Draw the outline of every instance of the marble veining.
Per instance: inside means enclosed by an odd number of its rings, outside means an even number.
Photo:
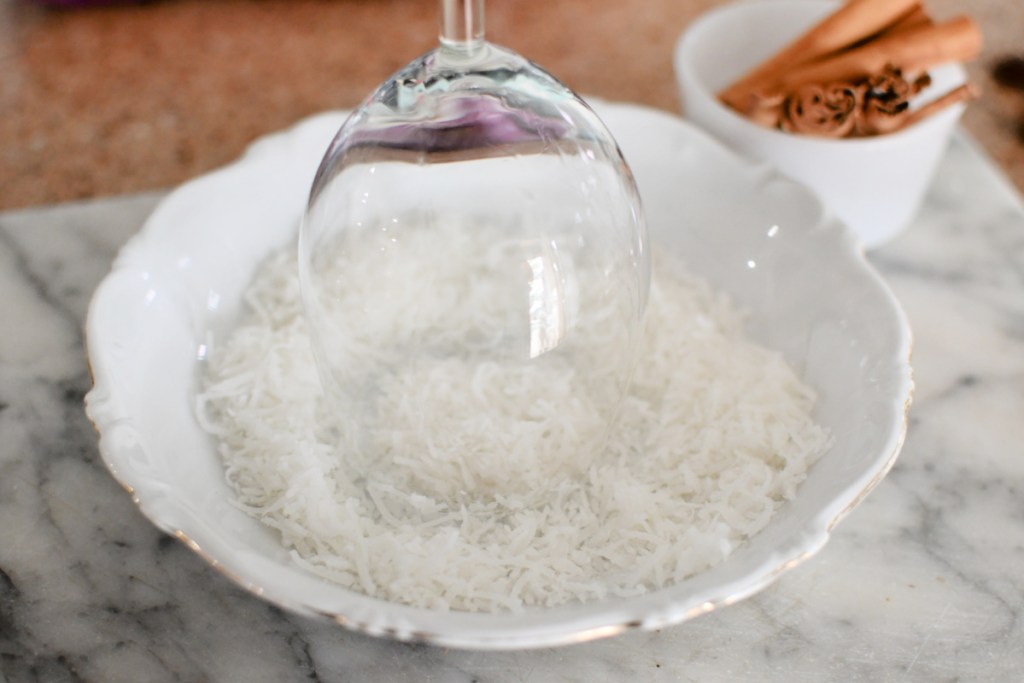
[[[925,206],[909,231],[870,255],[905,307],[914,331],[915,397],[905,449],[889,476],[838,528],[823,551],[750,600],[656,633],[630,632],[609,640],[558,649],[504,653],[464,652],[378,640],[283,612],[238,588],[174,538],[164,535],[147,522],[99,460],[95,434],[82,409],[82,397],[91,384],[83,348],[82,323],[92,291],[107,271],[118,247],[135,232],[160,196],[146,195],[0,215],[0,679],[7,681],[276,681],[745,681],[1020,681],[1024,658],[1024,208],[1017,194],[968,140],[957,138],[944,160]]]

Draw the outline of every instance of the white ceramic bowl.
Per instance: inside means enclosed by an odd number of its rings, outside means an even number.
[[[959,103],[901,132],[868,138],[834,140],[785,133],[754,124],[720,102],[715,95],[835,9],[836,3],[816,0],[761,0],[736,3],[712,10],[693,22],[682,35],[675,51],[675,67],[681,93],[684,116],[743,155],[772,164],[788,176],[811,187],[841,219],[853,228],[866,247],[878,246],[899,233],[914,216],[965,106]],[[932,69],[933,85],[924,94],[942,94],[967,81],[965,70],[956,63]]]
[[[653,249],[677,249],[693,269],[752,311],[748,332],[762,343],[781,351],[821,396],[815,417],[835,435],[835,445],[814,465],[795,502],[782,510],[765,530],[716,568],[650,595],[513,614],[444,613],[396,605],[357,594],[308,573],[294,564],[274,533],[235,508],[214,445],[197,425],[193,410],[197,380],[210,336],[225,335],[240,314],[240,295],[266,253],[293,240],[314,171],[325,148],[344,117],[339,113],[320,116],[258,143],[236,164],[191,182],[169,195],[125,248],[94,295],[87,321],[88,352],[95,380],[86,408],[100,435],[100,451],[109,468],[158,527],[178,537],[232,579],[267,600],[298,613],[323,617],[362,632],[455,647],[508,648],[547,646],[608,636],[629,628],[654,629],[677,623],[748,596],[820,548],[835,525],[889,470],[902,442],[911,387],[909,329],[896,301],[862,255],[850,233],[837,223],[810,192],[763,166],[751,166],[677,118],[640,107],[605,104],[597,107],[633,166],[646,209]]]

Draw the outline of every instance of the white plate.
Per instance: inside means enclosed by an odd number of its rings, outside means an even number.
[[[616,136],[635,173],[645,205],[653,249],[678,249],[692,268],[752,312],[748,330],[758,341],[781,352],[821,396],[815,417],[832,431],[836,443],[814,466],[793,503],[782,510],[764,531],[717,567],[671,587],[644,596],[500,615],[435,612],[392,604],[343,589],[297,568],[272,532],[234,508],[214,446],[196,423],[193,404],[200,364],[210,334],[226,333],[240,310],[240,296],[262,256],[293,239],[315,168],[345,114],[323,114],[257,143],[237,163],[186,184],[166,198],[122,252],[93,298],[87,321],[88,351],[96,385],[87,398],[87,410],[100,435],[100,451],[112,474],[133,494],[143,513],[160,528],[180,538],[233,580],[273,603],[301,614],[323,616],[358,631],[455,647],[512,648],[556,645],[612,635],[628,628],[655,629],[680,622],[751,595],[823,546],[834,526],[890,469],[902,443],[911,391],[910,332],[900,308],[855,241],[811,193],[765,167],[750,166],[677,118],[637,106],[598,103],[594,106]]]

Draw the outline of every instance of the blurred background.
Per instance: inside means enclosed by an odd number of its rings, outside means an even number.
[[[352,107],[395,70],[436,44],[438,0],[163,0],[103,3],[68,0],[0,0],[0,210],[170,188],[193,176],[232,161],[252,140],[320,111]],[[688,22],[724,0],[488,0],[486,16],[488,39],[523,53],[584,95],[639,103],[678,113],[679,103],[672,67],[673,45]],[[1012,86],[1013,70],[1002,69],[1000,83],[992,75],[997,64],[1011,56],[1024,57],[1024,2],[1014,0],[924,0],[936,19],[968,12],[981,26],[986,38],[984,54],[968,68],[984,95],[969,108],[962,124],[1019,189],[1024,191],[1024,90]]]

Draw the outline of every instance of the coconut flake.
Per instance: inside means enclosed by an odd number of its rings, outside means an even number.
[[[380,452],[339,453],[338,425],[320,389],[301,301],[294,252],[286,249],[266,260],[245,294],[249,314],[209,358],[197,407],[200,425],[215,438],[238,506],[278,532],[298,565],[338,584],[382,599],[430,609],[498,612],[640,594],[678,582],[722,562],[740,545],[763,529],[805,478],[808,468],[829,444],[829,435],[811,417],[816,395],[777,354],[744,338],[741,315],[729,301],[665,254],[656,260],[646,319],[644,350],[605,454],[574,448],[604,428],[594,411],[570,393],[557,394],[572,378],[551,379],[549,367],[540,372],[448,358],[385,377],[377,402]],[[485,410],[507,391],[536,391],[538,381],[552,394],[546,411],[535,405],[525,428],[510,433],[511,424]],[[481,412],[475,427],[445,423],[451,415],[467,415],[467,405]]]

